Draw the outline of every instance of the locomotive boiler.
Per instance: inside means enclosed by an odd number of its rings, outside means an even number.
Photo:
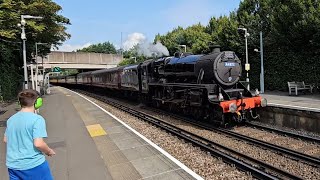
[[[220,52],[220,47],[215,47],[212,53],[205,55],[192,55],[176,54],[176,56],[166,60],[163,66],[164,70],[161,74],[167,78],[171,82],[184,82],[202,84],[219,84],[225,87],[233,85],[239,81],[241,74],[241,62],[234,52],[228,51]]]

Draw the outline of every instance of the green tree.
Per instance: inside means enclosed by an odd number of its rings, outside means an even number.
[[[286,81],[304,81],[312,83],[320,83],[319,79],[320,63],[320,34],[319,30],[320,26],[320,2],[316,0],[245,0],[241,2],[237,13],[239,24],[249,29],[250,34],[249,45],[250,58],[252,70],[251,74],[259,74],[259,56],[253,54],[252,49],[259,47],[259,31],[262,31],[264,36],[265,73],[265,86],[271,89],[279,89],[286,90]],[[258,82],[258,76],[255,76],[256,82]]]
[[[243,37],[240,37],[237,31],[237,29],[239,26],[239,24],[236,18],[236,15],[233,11],[228,18],[228,16],[222,16],[218,18],[212,17],[209,22],[206,28],[206,32],[211,35],[212,42],[220,45],[223,50],[231,50],[236,52],[241,55],[244,53],[244,48]]]
[[[155,38],[154,42],[160,41],[161,43],[167,47],[171,55],[172,54],[173,54],[179,50],[181,51],[181,50],[178,45],[186,45],[187,47],[187,51],[192,52],[197,54],[199,53],[208,52],[209,48],[209,43],[211,40],[210,34],[206,33],[206,28],[200,24],[196,24],[185,29],[181,27],[179,27],[170,32],[169,31],[166,35],[162,35],[158,34]]]
[[[178,45],[185,45],[186,41],[184,33],[184,29],[182,27],[178,27],[169,32],[165,35],[159,35],[161,34],[156,35],[154,42],[155,44],[158,40],[159,41],[165,46],[168,48],[170,54],[172,55],[179,50]],[[188,51],[190,47],[187,47],[187,49]]]
[[[144,62],[147,58],[145,56],[141,55],[139,55],[138,50],[138,48],[139,44],[136,45],[130,49],[123,52],[123,59],[124,57],[123,61],[122,61],[117,65],[120,66],[128,65],[132,64],[136,64]]]
[[[117,53],[116,49],[114,45],[108,41],[109,42],[100,43],[91,45],[88,47],[87,47],[76,51],[79,52],[87,52],[102,53],[111,54],[115,54]]]
[[[191,52],[198,54],[206,52],[210,51],[209,50],[209,43],[211,40],[211,39],[210,35],[206,32],[206,28],[199,23],[199,24],[194,25],[189,27],[185,29],[183,35],[184,33],[185,44],[188,45],[186,46],[191,48]]]
[[[31,15],[44,17],[40,20],[28,19],[26,20],[27,52],[27,61],[32,60],[32,54],[35,50],[35,43],[37,42],[48,43],[49,45],[40,49],[38,53],[40,55],[44,55],[50,52],[50,45],[57,46],[70,37],[70,36],[66,31],[66,25],[70,24],[69,19],[57,13],[63,8],[51,0],[2,0],[0,4],[0,48],[1,54],[0,69],[1,67],[0,80],[1,89],[5,99],[9,99],[15,96],[17,89],[22,79],[22,70],[21,68],[23,64],[22,57],[21,44],[16,44],[21,41],[20,36],[21,30],[17,25],[21,19],[21,15]]]
[[[70,25],[70,20],[61,15],[57,13],[62,10],[61,6],[60,6],[51,0],[4,0],[0,5],[0,38],[8,39],[17,41],[20,40],[20,35],[21,29],[16,25],[21,22],[20,16],[26,14],[36,16],[40,16],[44,18],[40,20],[28,19],[26,21],[27,48],[28,46],[27,52],[33,52],[35,49],[35,42],[41,42],[46,43],[50,45],[57,46],[62,44],[62,42],[69,38],[70,38],[70,34],[66,33],[66,29],[65,25]],[[40,54],[45,54],[50,52],[50,46],[44,49],[38,53]],[[28,53],[29,61],[31,57],[31,53]]]

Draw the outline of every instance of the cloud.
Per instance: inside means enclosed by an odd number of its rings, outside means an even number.
[[[144,34],[135,32],[136,33],[129,34],[127,38],[123,44],[123,48],[124,50],[128,50],[132,48],[134,46],[145,41],[146,41],[146,36]]]
[[[58,47],[58,49],[54,48],[50,49],[53,51],[58,51],[69,52],[76,51],[76,50],[84,48],[89,46],[93,44],[90,43],[87,43],[83,45],[79,45],[63,44],[63,45]]]

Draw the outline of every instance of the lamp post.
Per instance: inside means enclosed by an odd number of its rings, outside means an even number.
[[[264,93],[264,65],[263,60],[264,62],[263,57],[263,35],[261,30],[260,32],[260,52],[258,49],[254,49],[255,52],[259,52],[261,57],[261,66],[260,81],[260,92],[263,93]]]
[[[245,42],[246,50],[246,59],[245,70],[247,71],[246,78],[246,82],[248,83],[247,88],[249,91],[250,89],[249,79],[249,75],[248,71],[250,70],[250,65],[248,61],[248,46],[247,39],[250,35],[247,31],[247,29],[245,28],[238,28],[239,31],[244,31]]]
[[[177,45],[180,47],[184,47],[184,52],[186,52],[186,45]]]
[[[21,38],[23,41],[23,53],[24,69],[24,88],[27,89],[28,89],[28,75],[27,71],[26,54],[26,41],[27,37],[26,39],[25,29],[26,21],[25,19],[42,19],[42,17],[37,16],[25,15],[21,15],[21,21],[19,25],[18,23],[19,28],[20,26],[22,31],[21,34]]]

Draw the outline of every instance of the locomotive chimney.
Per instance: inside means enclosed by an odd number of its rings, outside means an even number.
[[[209,45],[209,49],[211,50],[211,53],[215,54],[213,53],[217,53],[222,52],[220,50],[221,46],[219,44],[215,44],[217,43],[215,42],[210,41],[208,45]]]
[[[216,45],[212,46],[212,53],[220,53],[221,51],[220,50],[221,46],[219,45]]]

